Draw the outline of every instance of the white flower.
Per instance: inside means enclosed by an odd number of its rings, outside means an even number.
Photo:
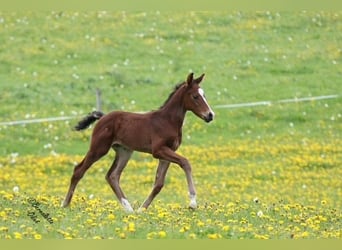
[[[252,200],[256,203],[260,202],[259,201],[258,197],[256,197]]]
[[[258,218],[259,217],[263,217],[264,214],[263,213],[260,209],[257,213]]]
[[[19,187],[18,186],[14,186],[13,188],[13,192],[16,193],[20,192],[19,191]]]

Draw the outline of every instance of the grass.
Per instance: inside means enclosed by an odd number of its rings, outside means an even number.
[[[341,12],[302,12],[143,12],[0,12],[0,26],[2,34],[0,38],[0,122],[59,116],[76,116],[73,120],[0,127],[0,198],[0,238],[263,238],[341,238],[341,190],[340,185],[341,167],[341,42]],[[193,168],[200,205],[197,211],[187,211],[186,183],[183,172],[176,166],[171,167],[166,186],[148,211],[142,214],[125,214],[103,179],[113,157],[112,153],[94,166],[80,183],[71,209],[60,209],[59,205],[66,191],[73,166],[87,150],[91,129],[81,133],[73,132],[72,128],[79,118],[95,108],[95,90],[101,89],[104,112],[116,109],[143,111],[159,108],[177,83],[184,80],[191,70],[197,75],[206,72],[203,88],[217,116],[214,122],[207,125],[189,113],[184,126],[184,138],[180,153],[189,158]],[[121,185],[136,208],[150,192],[153,183],[156,161],[145,155],[136,152],[124,173]],[[280,104],[276,104],[276,100],[337,94],[336,99]],[[216,108],[216,105],[274,100],[273,105],[230,109]],[[51,216],[53,224],[46,220],[30,200],[38,200],[40,209]]]
[[[62,155],[56,156],[13,156],[8,159],[1,159],[1,164],[4,171],[1,176],[3,188],[1,192],[2,206],[0,217],[4,224],[0,229],[0,238],[126,238],[130,239],[167,238],[193,239],[197,238],[258,239],[341,238],[341,192],[339,175],[341,177],[341,145],[331,144],[322,144],[312,141],[298,145],[289,138],[287,141],[279,142],[244,141],[243,143],[211,147],[204,149],[197,146],[186,147],[180,152],[188,156],[193,165],[200,207],[194,211],[187,209],[186,183],[183,172],[176,166],[170,168],[165,188],[148,210],[142,213],[127,214],[123,210],[103,178],[111,160],[108,156],[92,168],[80,183],[70,208],[66,209],[59,207],[68,184],[73,163],[80,160],[79,156]],[[153,184],[156,161],[144,154],[137,154],[136,159],[131,161],[122,178],[122,186],[136,210],[149,193]],[[49,215],[51,223],[43,217],[41,213]]]

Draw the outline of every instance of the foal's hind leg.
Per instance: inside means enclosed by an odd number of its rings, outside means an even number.
[[[102,152],[99,154],[89,151],[86,156],[74,169],[74,171],[71,180],[69,189],[65,199],[62,205],[62,207],[67,207],[70,203],[75,189],[78,183],[85,173],[91,166],[94,163],[98,160],[109,151],[107,149],[107,152]]]
[[[106,179],[109,184],[119,200],[127,212],[133,212],[133,209],[122,190],[119,183],[120,181],[121,174],[131,156],[133,151],[117,145],[112,148],[116,151],[115,159],[111,167],[106,175]]]
[[[150,194],[139,209],[138,212],[140,212],[147,208],[151,203],[153,200],[161,190],[163,188],[166,175],[168,169],[170,164],[170,162],[162,160],[159,160],[159,163],[156,174],[155,181],[153,188]]]
[[[68,192],[64,201],[62,205],[62,207],[67,207],[70,203],[75,189],[78,183],[85,173],[91,166],[91,165],[97,161],[103,156],[108,153],[109,150],[111,146],[111,142],[108,137],[104,137],[104,133],[103,136],[92,140],[91,147],[90,149],[83,160],[74,168],[74,171],[71,180]]]

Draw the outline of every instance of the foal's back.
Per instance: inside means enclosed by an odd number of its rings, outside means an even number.
[[[97,123],[94,129],[92,137],[92,144],[95,147],[103,143],[104,139],[111,146],[115,145],[119,145],[132,151],[139,151],[149,153],[151,153],[151,118],[152,112],[141,114],[143,113],[135,113],[120,111],[113,111],[102,117]]]

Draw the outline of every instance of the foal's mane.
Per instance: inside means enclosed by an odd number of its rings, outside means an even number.
[[[185,84],[185,82],[184,82],[177,84],[174,88],[174,89],[169,95],[169,96],[162,106],[160,106],[160,109],[164,107],[170,100],[172,98],[179,88]]]

